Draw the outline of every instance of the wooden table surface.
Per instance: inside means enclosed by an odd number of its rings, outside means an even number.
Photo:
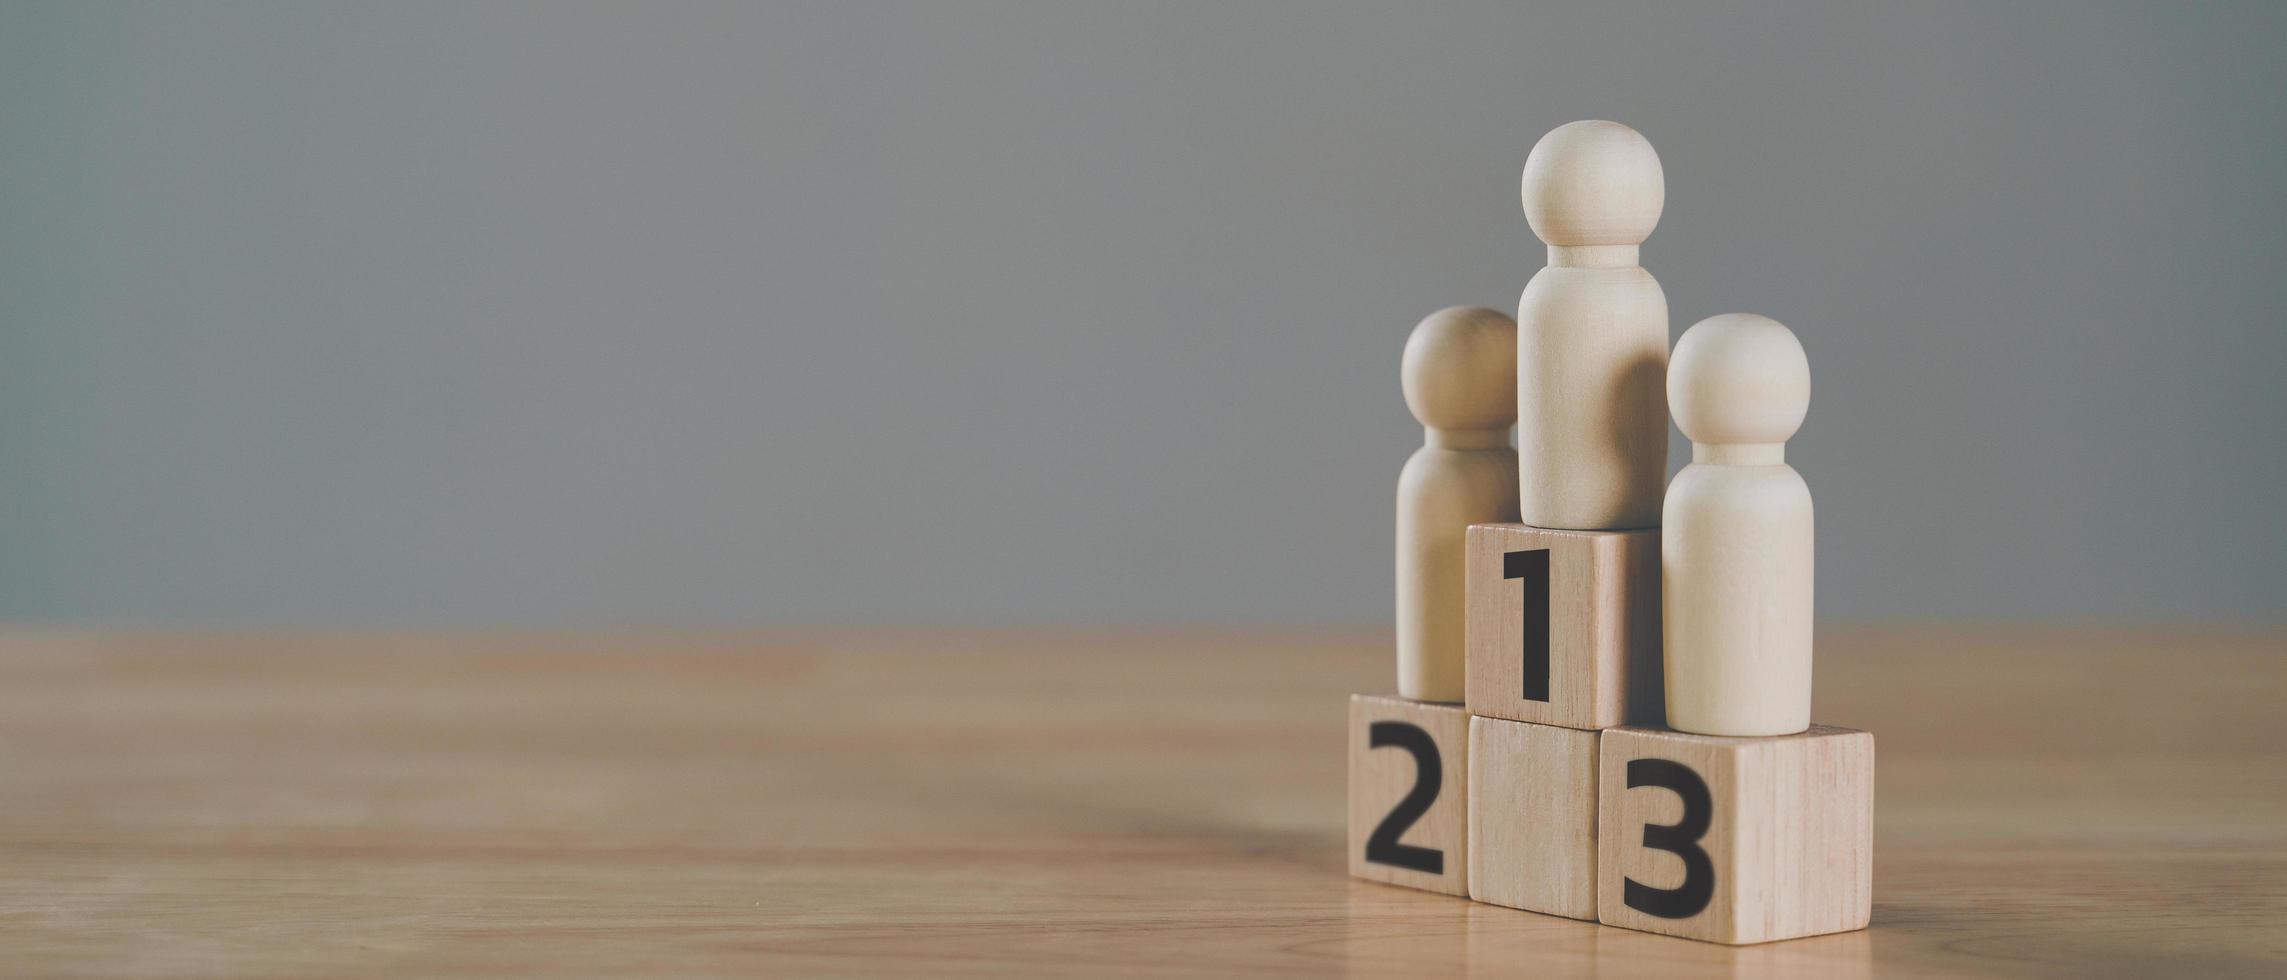
[[[221,635],[16,633],[0,638],[0,966],[7,975],[349,976],[1223,974],[1726,976],[2287,976],[2287,634],[1999,629],[1827,630],[1819,643],[1818,718],[1875,731],[1880,748],[1873,929],[1742,949],[1700,944],[1351,881],[1343,869],[1345,695],[1390,686],[1388,635],[1326,632],[835,632],[734,635]]]

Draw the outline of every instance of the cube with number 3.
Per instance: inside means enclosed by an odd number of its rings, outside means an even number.
[[[1770,737],[1724,737],[1622,727],[1603,732],[1599,753],[1598,919],[1608,925],[1729,944],[1749,944],[1865,928],[1870,918],[1874,744],[1869,732],[1817,725],[1799,734]]]

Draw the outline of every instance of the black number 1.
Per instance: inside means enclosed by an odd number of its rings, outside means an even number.
[[[1399,843],[1399,839],[1432,805],[1440,792],[1442,779],[1441,755],[1432,737],[1419,726],[1397,721],[1380,721],[1370,724],[1370,748],[1400,747],[1412,754],[1416,765],[1415,785],[1376,828],[1365,843],[1366,861],[1441,875],[1444,869],[1442,850]]]
[[[1715,887],[1715,871],[1710,857],[1698,843],[1710,827],[1713,809],[1710,791],[1701,777],[1689,767],[1667,759],[1638,758],[1627,763],[1627,786],[1631,789],[1644,786],[1662,787],[1675,792],[1683,802],[1684,814],[1675,825],[1645,825],[1641,846],[1674,853],[1682,859],[1686,872],[1683,884],[1671,889],[1652,888],[1628,877],[1624,882],[1623,902],[1630,908],[1661,918],[1682,919],[1698,914],[1709,904]]]
[[[1503,557],[1504,579],[1522,579],[1522,657],[1523,699],[1547,703],[1550,699],[1550,552],[1546,549],[1505,553]]]

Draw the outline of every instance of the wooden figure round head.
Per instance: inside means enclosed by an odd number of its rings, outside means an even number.
[[[1405,344],[1402,360],[1402,387],[1409,410],[1427,427],[1439,429],[1507,429],[1517,418],[1516,322],[1500,311],[1479,307],[1450,307],[1431,314],[1417,325]]]
[[[1762,315],[1735,313],[1706,318],[1685,331],[1673,348],[1667,376],[1668,401],[1677,427],[1695,443],[1714,445],[1783,443],[1794,435],[1805,418],[1810,390],[1809,369],[1803,347],[1787,327]]]
[[[1522,173],[1522,203],[1533,231],[1546,244],[1559,247],[1639,245],[1654,231],[1664,207],[1664,176],[1660,160],[1648,140],[1632,128],[1615,122],[1595,120],[1569,123],[1546,134],[1531,150]]]

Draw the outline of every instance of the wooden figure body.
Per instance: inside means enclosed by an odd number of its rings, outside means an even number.
[[[1425,444],[1404,464],[1397,490],[1396,547],[1398,690],[1406,698],[1457,703],[1465,698],[1465,536],[1470,524],[1517,520],[1517,456],[1508,439],[1514,419],[1515,323],[1506,315],[1491,309],[1454,307],[1438,311],[1422,321],[1407,340],[1402,363],[1403,390],[1410,410],[1425,425]]]
[[[1518,316],[1517,411],[1521,521],[1535,527],[1584,530],[1643,528],[1659,523],[1667,437],[1663,382],[1668,356],[1666,299],[1658,282],[1638,264],[1639,247],[1656,226],[1664,204],[1664,176],[1658,156],[1641,134],[1618,123],[1585,120],[1558,127],[1535,144],[1522,173],[1522,199],[1529,223],[1548,248],[1548,265],[1529,282],[1520,300]]]
[[[1750,314],[1726,314],[1696,323],[1677,341],[1667,394],[1677,425],[1693,442],[1693,462],[1678,474],[1665,496],[1661,548],[1667,724],[1680,731],[1709,735],[1768,736],[1800,733],[1810,725],[1813,627],[1813,504],[1807,485],[1785,461],[1785,444],[1804,420],[1810,390],[1807,360],[1795,335],[1776,321]]]

